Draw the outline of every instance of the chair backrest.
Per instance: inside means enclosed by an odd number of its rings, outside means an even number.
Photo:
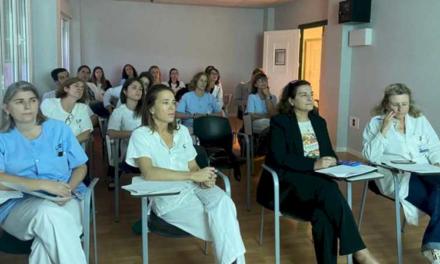
[[[206,151],[203,147],[198,145],[194,145],[194,149],[195,148],[197,153],[196,160],[197,163],[200,168],[204,168],[208,166],[209,166],[209,159],[208,155]]]
[[[193,128],[193,134],[199,139],[201,146],[213,146],[224,147],[224,143],[230,141],[232,142],[233,135],[231,126],[228,119],[224,117],[214,116],[204,116],[194,119]]]
[[[250,114],[246,114],[244,115],[243,116],[243,120],[244,126],[243,124],[244,129],[244,133],[248,135],[252,135],[253,131],[252,126],[252,118]]]

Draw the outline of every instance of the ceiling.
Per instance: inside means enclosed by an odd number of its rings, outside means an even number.
[[[168,4],[190,5],[209,6],[237,7],[255,7],[253,8],[261,7],[265,7],[277,5],[279,4],[294,1],[292,0],[115,0],[118,1],[125,1],[144,2],[148,2]]]

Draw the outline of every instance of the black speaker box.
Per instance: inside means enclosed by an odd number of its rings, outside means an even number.
[[[339,3],[339,11],[338,22],[341,23],[353,22],[354,23],[369,23],[371,14],[371,0],[344,0]]]

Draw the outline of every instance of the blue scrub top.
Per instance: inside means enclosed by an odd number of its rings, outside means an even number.
[[[183,95],[183,96],[179,102],[176,111],[181,113],[192,114],[208,114],[221,112],[221,108],[214,97],[210,93],[206,92],[202,97],[197,96],[195,92],[191,91]],[[186,119],[181,122],[187,127],[193,127],[193,119]]]
[[[258,93],[254,94],[250,94],[248,97],[246,113],[263,114],[267,114],[268,112],[265,101],[260,97]],[[271,95],[271,101],[272,101],[274,105],[276,105],[277,99],[275,95]]]
[[[42,123],[42,132],[37,138],[30,140],[25,137],[15,128],[0,134],[0,171],[10,175],[38,179],[66,182],[70,180],[73,169],[86,163],[88,159],[86,154],[69,127],[60,121],[49,119]],[[0,223],[4,220],[15,205],[25,198],[11,199],[0,206]],[[82,182],[75,191],[82,194],[87,188]]]

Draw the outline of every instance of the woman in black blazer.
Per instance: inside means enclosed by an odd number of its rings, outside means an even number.
[[[303,80],[291,81],[284,89],[279,106],[279,114],[271,118],[270,126],[270,142],[269,151],[265,163],[278,173],[280,182],[280,208],[283,213],[287,213],[311,222],[317,263],[337,263],[338,237],[340,255],[353,254],[357,263],[378,263],[368,251],[361,238],[350,208],[340,191],[335,181],[315,172],[316,170],[336,165],[337,158],[330,141],[325,120],[318,115],[314,109],[312,90],[309,82]],[[270,174],[263,173],[258,186],[257,195],[258,202],[268,208],[273,208],[273,184]]]

